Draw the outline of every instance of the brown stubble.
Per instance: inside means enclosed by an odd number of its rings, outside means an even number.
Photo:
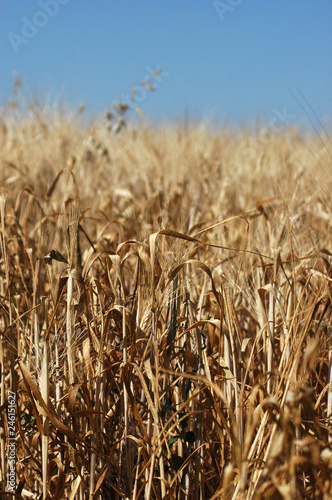
[[[319,184],[330,160],[314,137],[304,141],[290,131],[260,143],[247,132],[216,134],[205,127],[138,129],[134,136],[125,131],[115,137],[99,129],[82,130],[72,121],[67,128],[46,119],[42,123],[23,122],[2,132],[2,157],[1,190],[9,193],[1,214],[2,229],[1,250],[2,408],[9,385],[10,352],[21,356],[16,366],[17,386],[18,454],[17,473],[25,490],[42,495],[37,477],[44,476],[44,493],[54,499],[89,492],[90,498],[242,498],[317,497],[331,495],[331,359],[330,288],[331,278],[329,177]],[[4,418],[1,432],[7,432]]]

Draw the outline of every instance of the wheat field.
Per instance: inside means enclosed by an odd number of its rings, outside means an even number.
[[[88,127],[77,115],[51,116],[34,107],[33,112],[16,120],[14,114],[2,114],[0,132],[1,160],[0,178],[1,254],[0,268],[1,394],[1,491],[7,489],[9,429],[15,428],[15,498],[82,499],[332,499],[332,375],[331,296],[332,151],[330,135],[306,134],[292,130],[262,135],[253,131],[212,130],[205,124],[164,126],[112,127],[105,120]],[[10,419],[9,406],[15,415],[15,422]]]

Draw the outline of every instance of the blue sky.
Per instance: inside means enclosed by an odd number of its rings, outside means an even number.
[[[14,71],[21,75],[26,93],[36,92],[40,97],[50,95],[63,100],[75,109],[84,101],[88,112],[101,112],[117,97],[127,99],[134,84],[144,79],[157,88],[155,92],[150,92],[140,84],[135,87],[139,106],[150,120],[180,120],[187,114],[196,120],[209,120],[234,124],[250,123],[258,118],[275,124],[286,123],[318,126],[312,110],[330,125],[332,118],[332,0],[272,0],[139,0],[0,0],[0,101],[1,107],[11,96]],[[156,78],[148,75],[159,70],[165,72]]]

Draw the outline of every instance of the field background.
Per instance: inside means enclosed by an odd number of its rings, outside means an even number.
[[[212,130],[205,124],[125,127],[125,111],[118,108],[116,117],[104,116],[93,126],[87,126],[78,114],[50,114],[34,104],[24,117],[13,110],[2,115],[0,132],[1,246],[0,279],[1,309],[1,429],[7,436],[6,391],[10,389],[16,393],[17,465],[17,498],[117,498],[144,499],[272,498],[277,499],[332,498],[331,393],[332,354],[331,325],[331,136],[303,134],[290,128],[279,134],[268,130]],[[2,439],[1,452],[2,488],[5,484],[6,450]]]

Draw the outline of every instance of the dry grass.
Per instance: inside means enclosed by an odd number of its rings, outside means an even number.
[[[40,113],[15,123],[5,116],[1,124],[1,191],[9,194],[1,200],[1,261],[0,265],[1,323],[1,427],[7,432],[6,396],[8,388],[16,392],[17,470],[17,498],[85,499],[136,498],[202,499],[217,498],[279,499],[332,498],[331,395],[332,348],[331,335],[331,144],[328,139],[302,138],[292,130],[260,140],[248,133],[212,132],[204,127],[145,129],[113,135],[103,125],[87,130],[74,119],[48,119]],[[1,473],[6,473],[5,448],[1,445]]]

